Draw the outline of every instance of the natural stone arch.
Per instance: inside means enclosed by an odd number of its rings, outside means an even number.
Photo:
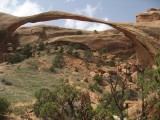
[[[150,37],[141,30],[136,29],[133,25],[124,23],[118,23],[110,22],[93,18],[88,17],[80,15],[63,12],[57,11],[50,11],[52,12],[47,12],[31,16],[23,17],[18,17],[3,13],[0,13],[0,22],[1,20],[0,27],[0,43],[5,45],[9,42],[7,41],[11,41],[13,32],[19,27],[27,23],[32,23],[45,21],[61,19],[71,19],[83,21],[94,22],[105,24],[117,29],[125,34],[125,36],[129,38],[134,42],[136,54],[137,54],[137,57],[142,67],[145,68],[153,65],[153,61],[155,56],[157,53],[157,51],[151,43],[154,39],[155,38]],[[6,51],[6,47],[3,51],[2,49],[2,53]]]

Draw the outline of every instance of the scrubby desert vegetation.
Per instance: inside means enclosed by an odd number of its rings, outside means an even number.
[[[137,116],[131,116],[136,118],[146,117],[154,120],[160,117],[158,113],[159,109],[159,86],[160,88],[159,79],[160,76],[159,71],[159,53],[155,61],[157,67],[154,69],[148,69],[144,70],[138,65],[136,65],[136,59],[134,54],[130,56],[120,55],[116,56],[114,55],[110,55],[105,51],[93,51],[87,48],[81,47],[81,45],[73,43],[67,44],[58,43],[51,45],[45,44],[42,51],[32,46],[27,45],[18,52],[7,54],[11,57],[7,58],[7,63],[2,64],[1,67],[5,72],[1,72],[1,84],[2,88],[0,92],[1,96],[5,97],[4,101],[7,109],[2,109],[4,112],[0,115],[3,116],[7,113],[11,113],[22,118],[35,119],[35,117],[42,118],[46,120],[52,119],[59,120],[69,120],[73,119],[96,120],[114,119],[114,116],[120,116],[122,119],[131,117],[129,111],[136,104],[140,104]],[[24,56],[24,58],[19,61],[18,56]],[[152,116],[148,116],[151,114],[149,110],[153,110]],[[134,77],[136,72],[137,78]],[[10,108],[8,102],[10,102]]]
[[[1,43],[0,60],[0,119],[31,120],[116,120],[160,120],[160,63],[159,36],[158,38],[160,28],[159,23],[159,9],[151,9],[144,15],[140,13],[137,17],[137,23],[133,24],[115,23],[90,18],[83,16],[61,12],[54,12],[39,14],[39,17],[35,16],[29,16],[23,19],[24,23],[51,19],[55,19],[57,15],[61,18],[69,18],[107,24],[108,24],[117,29],[112,29],[100,32],[100,31],[90,31],[70,29],[44,25],[31,27],[24,27],[17,29],[21,24],[21,18],[0,13],[3,16],[0,25],[5,26],[0,29],[0,42]],[[3,19],[4,18],[10,18],[8,21],[8,26],[18,30],[9,32]],[[46,19],[48,13],[50,17]],[[157,14],[152,14],[156,11]],[[151,18],[147,16],[152,16],[152,20]]]

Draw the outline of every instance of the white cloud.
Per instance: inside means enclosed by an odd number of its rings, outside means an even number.
[[[95,31],[93,30],[102,31],[108,29],[112,28],[111,27],[105,24],[95,23],[94,24],[87,28],[87,30],[88,30]],[[108,18],[103,19],[106,21],[108,21]]]
[[[24,2],[25,3],[17,7],[13,13],[11,14],[18,16],[25,16],[37,14],[42,12],[42,9],[37,3],[29,1],[30,0],[28,0]]]
[[[70,28],[74,28],[75,26],[75,21],[73,20],[67,19],[65,23],[65,26]]]
[[[80,21],[67,19],[65,23],[65,27],[73,28],[76,29],[80,29],[91,30],[91,31],[95,30],[100,31],[108,29],[110,29],[110,28],[109,26],[104,24],[92,23]],[[88,4],[85,9],[77,10],[76,13],[79,14],[85,15],[91,17],[93,17],[97,10],[102,8],[98,5],[94,7],[92,7],[92,6]],[[107,21],[108,21],[108,20],[107,16],[106,18],[103,19]]]
[[[24,0],[26,1],[22,3],[24,4],[19,4],[18,0],[0,0],[0,5],[1,3],[0,8],[0,12],[2,12],[10,14],[17,16],[27,16],[37,14],[43,12],[43,9],[38,3],[34,2],[30,1],[32,0]],[[34,23],[34,26],[36,24],[36,25],[38,24],[42,24],[41,21],[40,23]],[[33,24],[27,24],[24,26],[28,26],[33,25]]]
[[[3,12],[11,14],[17,16],[26,16],[36,14],[43,12],[43,8],[38,4],[36,2],[32,2],[29,0],[25,0],[25,1],[24,3],[19,5],[17,0],[0,0],[1,5],[0,6],[0,12]]]
[[[75,11],[79,14],[84,14],[90,17],[94,17],[93,16],[95,13],[98,8],[99,10],[100,5],[99,7],[99,3],[97,6],[93,7],[90,5],[88,4],[87,3],[86,8],[79,10]]]

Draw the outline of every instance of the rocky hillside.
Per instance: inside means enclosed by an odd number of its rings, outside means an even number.
[[[87,17],[79,15],[57,11],[48,12],[26,17],[18,17],[10,15],[4,13],[0,13],[0,63],[0,96],[4,96],[10,101],[13,112],[9,117],[14,117],[10,119],[21,120],[26,119],[37,120],[40,116],[33,106],[38,104],[35,93],[41,88],[46,88],[54,91],[58,87],[58,91],[65,83],[76,90],[83,93],[82,96],[77,96],[76,101],[64,100],[69,97],[67,95],[59,97],[47,96],[42,103],[47,101],[47,98],[53,97],[55,99],[59,99],[63,101],[62,103],[54,102],[56,105],[57,111],[61,110],[61,105],[64,104],[66,112],[70,107],[78,111],[86,112],[83,118],[87,114],[88,110],[79,105],[83,104],[84,105],[89,104],[92,109],[90,112],[94,112],[93,117],[103,116],[108,120],[108,110],[106,114],[106,109],[110,110],[110,115],[118,115],[117,117],[124,113],[124,117],[128,117],[132,119],[140,119],[142,111],[139,106],[142,106],[142,98],[143,92],[141,87],[138,82],[138,74],[145,74],[144,69],[149,68],[156,64],[159,68],[160,63],[154,62],[160,47],[160,24],[159,9],[150,9],[145,13],[141,13],[137,15],[137,23],[116,23]],[[91,31],[63,28],[56,26],[41,25],[29,27],[20,27],[29,22],[33,23],[42,21],[55,20],[57,19],[72,19],[100,23],[108,25],[114,28],[103,31]],[[148,118],[156,114],[159,118],[159,100],[160,96],[158,92],[153,90],[153,92],[147,93],[149,97],[145,96],[146,113]],[[157,83],[153,88],[156,88],[159,83],[159,69],[155,68],[148,72],[147,77],[154,77],[152,78],[146,78],[144,84],[147,85],[152,79],[156,79]],[[69,111],[66,115],[69,118],[73,118]],[[41,106],[43,109],[44,105]],[[156,69],[157,71],[153,73]],[[52,110],[53,113],[56,112]]]
[[[18,46],[24,46],[28,44],[32,44],[33,45],[41,41],[45,42],[50,44],[58,42],[62,42],[65,44],[74,43],[78,43],[82,46],[85,46],[89,48],[94,51],[99,51],[97,50],[103,49],[110,53],[115,54],[129,54],[134,52],[134,47],[133,42],[126,37],[125,37],[123,33],[119,32],[119,31],[114,29],[108,30],[101,32],[95,31],[93,32],[81,30],[69,29],[52,26],[48,26],[42,25],[41,26],[27,27],[18,29],[14,34],[13,39],[19,41],[20,45]]]

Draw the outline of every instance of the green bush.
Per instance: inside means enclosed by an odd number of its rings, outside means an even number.
[[[46,102],[40,109],[40,117],[45,119],[46,120],[49,118],[52,118],[54,120],[55,119],[56,120],[57,117],[56,113],[57,115],[56,111],[58,111],[57,107],[58,108],[57,104],[54,103],[56,102]]]
[[[81,49],[81,45],[79,44],[73,44],[73,48],[77,50],[80,49]]]
[[[45,48],[44,42],[40,42],[38,45],[37,50],[39,51],[43,51]]]
[[[63,67],[65,63],[62,53],[57,53],[54,59],[52,64],[54,67],[61,68]]]
[[[34,106],[34,111],[37,117],[39,117],[46,120],[50,119],[55,120],[67,119],[68,118],[73,119],[74,115],[78,111],[74,111],[79,107],[74,104],[77,100],[81,100],[79,98],[80,92],[73,87],[69,86],[70,85],[66,85],[63,83],[54,87],[56,88],[52,91],[49,90],[44,88],[36,92],[35,96],[37,99],[37,101]]]
[[[113,95],[109,93],[104,93],[101,98],[100,101],[100,105],[104,107],[102,108],[104,108],[109,111],[113,116],[113,114],[117,115],[118,111],[118,109],[115,102],[114,103]],[[117,93],[120,99],[120,97],[119,92],[116,92],[116,95]]]
[[[76,32],[76,35],[82,35],[83,34],[82,31],[80,31],[80,30]]]
[[[26,65],[27,64],[29,68],[33,69],[38,70],[38,67],[40,63],[38,59],[29,59],[26,61]]]
[[[129,83],[130,82],[132,82],[132,77],[130,75],[128,78]]]
[[[54,50],[58,50],[59,45],[60,44],[56,43],[54,45]]]
[[[85,50],[84,53],[84,59],[88,61],[93,57],[93,54],[91,50],[89,49],[87,50]]]
[[[10,53],[6,55],[6,60],[7,62],[12,64],[21,62],[22,61],[26,58],[26,56],[22,54],[18,53]]]
[[[90,81],[86,78],[85,77],[84,82],[88,83]]]
[[[110,60],[112,61],[107,61],[109,62],[105,65],[112,67],[115,67],[116,62],[115,64],[114,60]]]
[[[133,90],[134,89],[131,89],[127,90],[126,94],[127,100],[137,100],[138,99],[138,95],[137,91]]]
[[[59,53],[63,53],[64,51],[64,49],[62,45],[61,44],[59,51]]]
[[[9,108],[10,104],[5,98],[0,97],[0,117],[2,117],[8,113],[9,112]]]
[[[78,52],[74,52],[74,50],[80,49],[80,45],[78,44],[71,43],[68,45],[67,52],[68,55],[73,55],[73,56],[78,58],[80,55]]]
[[[24,47],[21,51],[21,55],[22,54],[24,55],[28,58],[32,56],[32,46],[30,46],[29,44],[25,46]]]
[[[80,57],[80,53],[78,52],[74,52],[73,55],[74,57],[79,58]]]
[[[93,33],[98,34],[98,31],[96,30],[93,31],[95,32]]]
[[[67,53],[68,55],[72,55],[73,53],[73,51],[74,49],[72,45],[69,45],[67,49]]]
[[[55,72],[55,67],[52,65],[50,68],[51,73],[52,72]]]
[[[96,74],[93,78],[95,81],[96,79],[97,84],[102,85],[103,81],[103,75]]]
[[[97,51],[99,52],[98,53],[101,55],[102,55],[107,51],[105,49],[101,49]]]
[[[98,105],[96,109],[95,110],[95,117],[94,115],[95,120],[115,120],[111,113],[105,108],[101,105]]]
[[[92,84],[91,83],[88,87],[88,89],[94,92],[95,91],[100,92],[98,93],[103,93],[103,89],[100,87],[102,86],[100,86],[96,83]]]
[[[160,102],[157,102],[154,106],[155,109],[159,109],[160,111]]]

